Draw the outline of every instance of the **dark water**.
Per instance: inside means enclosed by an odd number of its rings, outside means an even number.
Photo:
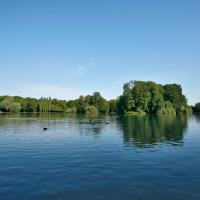
[[[187,199],[200,199],[200,117],[196,116],[167,116],[157,117],[153,116],[145,117],[141,117],[103,116],[96,118],[91,122],[86,118],[79,116],[69,116],[55,115],[47,116],[27,115],[23,114],[19,115],[1,115],[0,116],[0,199],[5,200],[58,200],[56,199],[77,200],[90,200],[147,199],[178,199],[182,200]],[[43,127],[48,127],[48,131],[43,131]],[[109,121],[109,125],[104,123]]]

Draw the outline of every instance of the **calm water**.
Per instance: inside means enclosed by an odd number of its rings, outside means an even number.
[[[97,200],[150,199],[178,199],[182,200],[187,199],[200,199],[200,117],[196,116],[185,116],[141,117],[103,116],[95,119],[91,122],[86,118],[79,116],[64,116],[60,115],[42,116],[26,114],[16,115],[1,115],[0,116],[0,199],[5,200],[58,200],[56,199],[77,200]],[[43,131],[43,127],[48,127],[48,131]],[[109,125],[104,123],[109,121]]]

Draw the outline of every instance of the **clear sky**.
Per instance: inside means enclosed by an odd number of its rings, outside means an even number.
[[[190,104],[200,101],[200,0],[80,0],[0,0],[0,95],[15,95],[36,97],[49,96],[64,99],[75,98],[81,95],[90,94],[95,91],[99,91],[108,99],[119,96],[122,92],[123,83],[132,80],[150,80],[161,83],[177,83],[181,84]]]

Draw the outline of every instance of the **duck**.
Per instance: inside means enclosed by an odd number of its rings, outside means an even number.
[[[44,131],[48,130],[48,128],[44,127],[43,129]]]

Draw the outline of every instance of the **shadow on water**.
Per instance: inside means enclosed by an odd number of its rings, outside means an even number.
[[[200,114],[198,113],[199,114],[194,114],[195,119],[197,123],[200,123]]]
[[[150,147],[164,142],[173,145],[182,145],[183,143],[183,137],[184,133],[187,129],[188,115],[162,115],[158,116],[154,115],[156,116],[151,116],[139,117],[129,116],[119,117],[118,119],[118,123],[122,131],[124,143],[129,146],[133,146],[132,145],[140,147]]]
[[[0,122],[0,126],[6,126],[10,127],[11,122],[13,127],[24,127],[24,123],[25,125],[32,124],[32,126],[36,126],[38,123],[35,121],[39,120],[39,129],[43,130],[43,127],[55,127],[59,129],[66,129],[70,126],[76,127],[81,135],[91,135],[97,138],[106,131],[112,133],[117,132],[122,133],[122,139],[126,146],[148,147],[152,147],[158,144],[163,143],[168,143],[175,146],[182,145],[183,143],[183,135],[186,130],[189,116],[187,115],[153,115],[141,117],[131,116],[108,116],[104,115],[92,116],[72,114],[54,113],[47,114],[41,113],[31,113],[9,114],[3,113],[5,114],[0,114],[1,118]],[[196,121],[200,121],[200,115],[195,115]],[[66,122],[69,126],[65,126]]]

